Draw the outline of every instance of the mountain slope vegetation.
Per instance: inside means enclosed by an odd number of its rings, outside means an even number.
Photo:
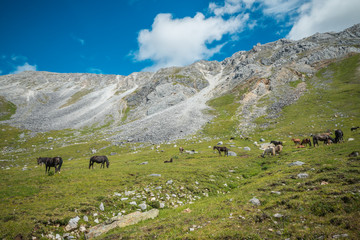
[[[0,194],[0,237],[10,239],[20,234],[26,239],[44,239],[55,238],[57,233],[63,238],[70,236],[83,239],[85,235],[78,229],[81,225],[87,229],[114,216],[140,210],[139,204],[146,203],[146,209],[159,208],[161,213],[157,218],[124,228],[117,228],[99,237],[99,239],[267,239],[320,239],[341,238],[358,239],[360,226],[360,156],[348,157],[351,152],[360,150],[360,129],[351,132],[350,127],[360,126],[360,112],[357,107],[360,103],[360,54],[352,54],[343,59],[324,62],[313,75],[309,75],[288,85],[293,90],[306,84],[306,91],[299,95],[297,101],[283,106],[281,111],[272,116],[272,107],[253,116],[257,126],[253,131],[240,132],[239,128],[244,119],[244,100],[253,89],[264,83],[255,79],[253,83],[243,82],[234,85],[230,91],[208,102],[212,108],[205,111],[215,116],[196,133],[186,138],[160,144],[141,142],[114,143],[104,135],[89,137],[94,126],[75,131],[67,129],[36,133],[2,124],[0,133],[2,153],[0,164],[1,169]],[[311,134],[319,133],[342,128],[345,142],[314,147],[296,148],[291,138],[309,138]],[[37,166],[36,158],[41,156],[60,156],[65,160],[60,174],[44,174],[44,166]],[[276,140],[284,142],[284,150],[278,155],[261,157],[262,152],[259,148],[260,138],[266,141]],[[88,170],[89,158],[93,155],[108,155],[111,167],[103,169],[98,165]],[[211,148],[221,142],[238,156],[221,156]],[[273,103],[276,95],[264,94],[251,107],[260,109],[263,104]],[[80,217],[78,228],[71,231],[64,230],[70,219]],[[255,198],[259,200],[260,206],[249,201]],[[305,163],[300,166],[290,166],[297,161]],[[179,153],[179,145],[189,152]],[[172,157],[174,163],[163,163]],[[104,212],[99,207],[102,202],[104,206]]]

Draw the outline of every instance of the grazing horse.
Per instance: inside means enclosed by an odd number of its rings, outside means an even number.
[[[221,156],[221,152],[224,152],[224,155],[228,156],[228,150],[230,150],[226,147],[223,147],[215,146],[214,145],[213,150],[217,149],[219,153],[220,157]]]
[[[265,149],[262,155],[261,155],[264,159],[265,155],[269,155],[270,154],[274,156],[275,154],[275,148],[269,146],[269,148]]]
[[[318,141],[323,141],[325,145],[327,143],[328,143],[329,138],[331,140],[333,139],[329,136],[330,134],[328,133],[322,133],[324,134],[319,134],[313,135],[313,144],[315,148],[316,144],[319,146]]]
[[[61,157],[56,157],[52,158],[46,157],[40,157],[38,158],[37,159],[38,165],[42,165],[44,163],[46,168],[45,171],[45,173],[50,172],[50,168],[53,167],[55,168],[55,173],[58,172],[60,173],[60,171],[63,161]]]
[[[312,146],[311,141],[309,138],[306,138],[302,140],[300,144],[301,145],[307,146],[308,143],[310,147]]]
[[[173,161],[172,157],[169,161],[165,160],[167,161],[164,161],[164,163],[172,163]]]
[[[275,153],[280,154],[281,150],[282,152],[283,146],[282,145],[279,145],[275,146]]]
[[[179,147],[179,152],[182,153],[184,152],[184,148],[183,147]]]
[[[296,139],[292,138],[291,140],[293,141],[295,145],[300,145],[301,140],[300,139]]]
[[[109,167],[109,161],[107,157],[105,156],[94,156],[90,158],[89,166],[89,170],[91,166],[93,169],[94,162],[99,163],[101,163],[101,167],[99,168],[105,168],[105,162],[108,169]]]
[[[339,143],[339,142],[343,141],[343,134],[342,130],[338,129],[336,130],[335,131],[335,143]]]
[[[275,146],[279,145],[283,145],[284,144],[280,141],[274,141],[274,140],[269,143],[271,143],[275,145]]]

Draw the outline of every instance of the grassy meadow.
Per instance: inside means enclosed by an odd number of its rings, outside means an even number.
[[[159,207],[160,213],[157,218],[119,229],[114,229],[98,239],[315,239],[344,238],[360,240],[360,157],[347,157],[352,151],[360,151],[360,130],[350,131],[351,126],[360,126],[360,55],[355,55],[343,60],[333,63],[305,81],[308,91],[295,104],[285,107],[280,117],[276,119],[261,118],[258,122],[271,122],[269,129],[259,129],[245,140],[234,134],[239,118],[235,116],[242,90],[235,90],[230,94],[208,102],[216,111],[217,117],[198,134],[169,144],[154,145],[143,143],[129,143],[117,146],[103,139],[85,138],[78,142],[80,132],[68,130],[34,134],[5,125],[0,125],[0,147],[2,151],[0,159],[0,239],[12,239],[20,233],[25,239],[48,239],[50,234],[63,236],[69,220],[77,216],[81,218],[78,224],[88,228],[119,214],[123,215],[139,210],[139,206],[129,204],[135,201],[137,205],[146,202],[147,210]],[[290,138],[307,138],[312,133],[320,133],[329,130],[342,129],[344,133],[344,143],[315,147],[296,148]],[[284,150],[279,156],[260,157],[262,152],[254,143],[260,139],[284,141]],[[61,156],[64,160],[60,174],[45,174],[45,167],[36,165],[36,157]],[[89,170],[89,158],[94,155],[93,150],[97,150],[96,155],[108,155],[111,167],[102,169],[96,164]],[[221,156],[211,148],[221,140],[237,157]],[[179,145],[188,150],[196,150],[195,154],[179,153]],[[76,231],[69,234],[78,239],[84,239],[83,233]],[[258,207],[249,201],[255,197],[261,201]],[[303,162],[303,166],[288,166],[295,161]],[[98,208],[102,202],[105,208],[104,212]],[[162,163],[172,157],[173,163]],[[243,147],[250,147],[251,151],[245,151]],[[88,221],[83,220],[84,215],[88,217]],[[7,103],[8,108],[14,108]]]

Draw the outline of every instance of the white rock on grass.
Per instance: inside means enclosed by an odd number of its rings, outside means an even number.
[[[81,218],[77,216],[77,217],[70,219],[68,224],[65,228],[66,231],[70,231],[76,229],[78,226],[78,222],[80,219]]]
[[[104,203],[103,205],[102,201],[99,207],[100,210],[103,211],[104,211]]]
[[[300,173],[296,176],[299,178],[307,178],[310,176],[306,173]]]
[[[243,149],[246,151],[250,151],[251,150],[250,147],[244,147]]]
[[[255,197],[253,197],[250,201],[253,205],[260,206],[261,204],[260,200]]]

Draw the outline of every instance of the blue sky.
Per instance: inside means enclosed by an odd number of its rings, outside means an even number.
[[[360,0],[185,0],[179,1],[163,0],[18,0],[0,0],[0,75],[16,73],[27,70],[66,73],[95,73],[128,75],[133,72],[146,71],[155,71],[162,67],[175,66],[185,66],[201,59],[221,61],[238,51],[251,49],[255,44],[271,42],[281,38],[300,39],[318,32],[339,31],[360,22]]]

